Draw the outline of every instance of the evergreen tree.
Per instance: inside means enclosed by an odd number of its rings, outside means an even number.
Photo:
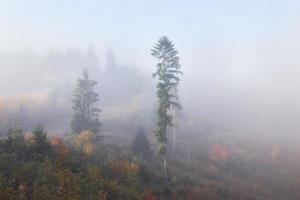
[[[72,132],[78,134],[85,130],[89,130],[95,133],[99,133],[101,125],[101,123],[98,118],[98,115],[100,111],[98,108],[93,107],[93,104],[98,101],[98,94],[94,90],[94,86],[98,83],[95,81],[90,79],[89,76],[88,70],[84,69],[83,72],[83,78],[78,79],[77,82],[72,101],[73,103],[73,113],[72,117],[71,126]]]
[[[150,144],[148,139],[145,133],[145,131],[141,126],[137,131],[133,140],[131,148],[133,153],[138,156],[142,158],[149,159],[151,158],[151,153],[152,155]]]
[[[23,131],[16,123],[14,126],[10,125],[8,131],[8,136],[6,140],[5,141],[5,145],[8,152],[13,152],[17,154],[15,155],[22,157],[26,152],[25,140],[24,136]]]
[[[172,116],[169,111],[173,108],[182,108],[178,102],[177,93],[177,86],[180,80],[178,76],[183,74],[181,73],[180,68],[178,53],[174,46],[174,43],[165,36],[162,36],[158,41],[153,47],[151,55],[155,57],[158,61],[156,66],[157,70],[153,75],[153,78],[158,78],[157,91],[158,102],[157,119],[157,127],[155,133],[157,140],[160,145],[159,154],[163,157],[164,163],[164,176],[167,180],[167,170],[166,172],[167,164],[167,151],[166,147],[168,138],[167,137],[167,127],[173,125],[172,120]]]
[[[51,146],[48,140],[47,134],[44,128],[40,125],[38,125],[34,130],[32,133],[33,133],[34,143],[35,150],[36,152],[41,154],[45,156],[51,153]]]

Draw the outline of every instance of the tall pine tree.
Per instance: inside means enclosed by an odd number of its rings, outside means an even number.
[[[134,154],[135,155],[141,158],[148,160],[152,157],[152,152],[149,140],[148,139],[145,131],[141,126],[136,132],[135,136],[132,143],[131,149]]]
[[[71,128],[73,133],[78,134],[85,130],[89,130],[95,133],[99,133],[100,131],[101,123],[98,118],[98,115],[100,111],[98,108],[93,107],[93,104],[98,101],[98,94],[94,91],[94,87],[97,83],[97,82],[89,78],[89,74],[86,68],[83,72],[83,77],[78,79],[76,87],[74,91],[72,102],[73,102],[73,112],[71,124]]]
[[[167,151],[166,147],[168,139],[167,136],[167,128],[173,125],[173,119],[170,113],[172,108],[174,109],[177,108],[182,109],[178,102],[177,91],[177,87],[180,80],[178,75],[182,75],[180,68],[178,53],[174,46],[174,43],[167,38],[169,37],[163,36],[158,41],[153,47],[151,55],[155,57],[158,62],[156,66],[156,71],[153,75],[153,78],[158,78],[157,91],[158,102],[157,119],[157,127],[155,133],[157,140],[160,145],[159,154],[163,157],[164,167],[164,172],[163,170],[164,177],[167,181]]]

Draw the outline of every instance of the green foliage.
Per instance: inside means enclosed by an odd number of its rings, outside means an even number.
[[[44,128],[41,126],[37,126],[33,132],[33,138],[34,142],[33,147],[35,151],[36,152],[45,156],[46,155],[48,155],[53,152],[51,152],[51,147],[47,137],[47,133],[46,133]]]
[[[284,158],[286,162],[279,161],[270,154],[270,158],[267,157],[268,153],[272,153],[272,149],[266,148],[264,152],[258,155],[252,156],[255,150],[249,149],[244,145],[231,147],[231,156],[220,158],[214,154],[222,154],[215,146],[205,142],[201,136],[202,143],[196,142],[193,159],[186,163],[186,149],[182,146],[175,158],[171,156],[168,160],[171,166],[169,170],[170,182],[164,182],[160,173],[156,170],[159,166],[160,160],[155,154],[151,160],[135,159],[135,155],[130,155],[129,147],[118,147],[114,144],[101,143],[94,143],[94,154],[87,154],[78,148],[75,140],[67,141],[57,137],[48,137],[44,129],[37,127],[32,135],[32,139],[28,140],[22,133],[21,129],[15,127],[10,130],[7,138],[0,139],[0,200],[82,200],[99,200],[130,199],[134,200],[145,199],[210,199],[215,200],[246,199],[260,200],[265,199],[299,199],[299,165],[296,157]],[[90,142],[90,133],[84,133],[77,138],[81,142]],[[211,143],[226,148],[226,141],[216,141],[211,139]],[[201,149],[199,152],[199,144],[201,144]],[[283,172],[282,169],[290,169]],[[257,158],[257,161],[251,160]]]
[[[111,152],[107,154],[98,150],[103,149],[98,146],[95,149],[97,156],[85,153],[78,149],[76,142],[72,143],[64,142],[61,138],[55,137],[49,138],[43,128],[39,126],[29,136],[25,138],[20,128],[12,128],[9,132],[8,137],[0,140],[0,200],[14,199],[53,200],[77,200],[122,199],[141,199],[144,191],[140,188],[139,167],[138,163],[125,159],[121,160]],[[84,142],[89,138],[89,134],[81,134],[79,140]],[[114,162],[110,164],[108,160],[114,158]],[[98,142],[93,145],[99,145]]]
[[[58,168],[55,175],[58,182],[57,192],[58,198],[60,200],[76,200],[80,199],[79,191],[80,189],[78,185],[76,180],[76,176],[67,168]]]
[[[99,192],[104,190],[103,189],[105,184],[105,179],[102,175],[102,173],[101,169],[98,165],[92,164],[87,164],[85,167],[85,169],[82,174],[81,180],[82,196],[85,196],[87,200],[88,199],[93,200],[97,200],[99,195]]]
[[[22,155],[24,152],[25,144],[25,140],[22,129],[16,126],[15,127],[11,127],[8,132],[8,137],[6,141],[5,139],[5,147],[6,147],[8,151],[12,151],[16,153],[18,156],[22,156]]]
[[[93,107],[93,104],[98,101],[98,94],[94,92],[94,87],[97,83],[96,81],[89,79],[89,75],[87,70],[83,70],[83,78],[78,79],[77,82],[72,101],[73,103],[73,112],[71,124],[71,128],[74,133],[78,134],[85,130],[89,130],[95,133],[97,133],[100,131],[101,123],[98,118],[98,115],[100,111],[98,108]]]
[[[157,120],[157,130],[156,128],[155,133],[157,140],[161,145],[159,152],[160,154],[164,155],[168,152],[166,151],[167,137],[167,127],[172,125],[172,117],[170,113],[171,107],[178,108],[182,108],[178,102],[177,91],[177,86],[180,80],[178,75],[182,75],[180,68],[178,53],[174,46],[174,43],[165,36],[162,36],[158,41],[153,47],[151,55],[155,57],[158,61],[156,68],[157,68],[156,72],[153,75],[154,78],[158,77],[157,92],[158,101]]]

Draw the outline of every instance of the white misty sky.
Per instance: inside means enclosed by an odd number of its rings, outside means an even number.
[[[32,49],[38,52],[44,52],[51,48],[65,49],[70,48],[85,48],[92,43],[100,54],[102,54],[109,48],[113,48],[121,62],[147,66],[150,59],[149,50],[158,37],[166,35],[175,41],[183,56],[189,60],[199,54],[198,52],[204,49],[225,49],[229,46],[247,48],[249,44],[259,44],[266,41],[281,40],[288,37],[292,32],[299,31],[300,19],[300,1],[253,0],[243,1],[230,0],[226,1],[220,0],[207,1],[201,0],[167,0],[163,1],[159,0],[146,1],[136,0],[112,0],[108,1],[100,0],[25,0],[0,0],[0,51],[18,51],[24,49]]]
[[[29,49],[36,53],[44,55],[49,49],[57,49],[61,50],[76,49],[86,50],[91,43],[98,53],[101,67],[105,64],[105,54],[108,49],[112,48],[116,56],[117,62],[123,65],[133,65],[147,70],[150,78],[155,66],[155,61],[150,55],[150,49],[158,38],[163,35],[169,36],[175,43],[180,55],[184,73],[181,86],[180,95],[182,102],[191,102],[191,111],[198,111],[196,114],[217,120],[216,116],[222,119],[227,119],[229,113],[241,121],[244,126],[262,130],[262,132],[291,133],[298,135],[300,110],[299,104],[300,100],[300,55],[300,0],[183,0],[87,0],[0,0],[0,97],[14,95],[19,92],[42,101],[44,96],[52,96],[47,93],[52,87],[61,88],[57,82],[65,80],[65,76],[70,77],[70,72],[61,70],[58,65],[53,73],[51,61],[47,66],[43,65],[43,60],[31,60],[30,53],[22,59],[14,52],[21,52]],[[83,65],[72,58],[71,67]],[[7,56],[7,52],[13,52],[11,57]],[[37,85],[43,88],[32,89]],[[184,110],[189,111],[187,105]]]

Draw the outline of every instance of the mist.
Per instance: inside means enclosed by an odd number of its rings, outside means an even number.
[[[0,183],[8,190],[0,190],[0,199],[11,197],[33,199],[36,191],[43,193],[44,189],[36,188],[45,183],[33,182],[23,176],[27,169],[12,178],[8,172],[12,165],[10,159],[14,160],[17,167],[32,161],[55,168],[54,173],[57,178],[60,170],[69,170],[74,184],[78,188],[78,198],[71,195],[73,199],[224,199],[294,199],[299,198],[300,114],[300,78],[300,24],[299,1],[247,1],[243,2],[163,1],[144,2],[132,0],[125,3],[117,0],[109,1],[38,1],[32,0],[21,2],[0,0]],[[165,127],[165,142],[159,135],[162,105],[159,94],[162,78],[153,76],[159,69],[158,60],[153,53],[153,48],[164,38],[174,46],[174,55],[178,55],[182,73],[174,90],[177,97],[176,101],[183,109],[168,108],[165,114],[170,114],[170,124]],[[77,111],[75,101],[81,79],[86,69],[88,73],[87,81],[91,80],[97,82],[88,91],[96,97],[93,102],[100,131],[93,131],[90,127],[77,131],[71,126]],[[45,181],[56,196],[48,199],[61,197],[54,187],[61,179]],[[100,182],[87,181],[90,171],[97,171]],[[82,192],[89,183],[96,184],[97,191]],[[83,180],[88,182],[76,185],[76,180]],[[37,143],[44,138],[42,149]],[[18,154],[18,148],[25,149],[23,154]],[[17,162],[22,157],[24,163]]]
[[[188,56],[182,58],[184,78],[179,90],[181,101],[184,106],[182,114],[199,126],[210,126],[260,139],[267,138],[286,143],[297,143],[299,137],[297,133],[299,129],[298,118],[299,111],[298,106],[299,95],[297,93],[299,86],[297,76],[299,59],[296,55],[300,50],[295,36],[289,34],[278,42],[269,43],[265,41],[259,44],[240,43],[235,46],[221,46],[216,47],[208,46],[199,47],[198,51],[189,49],[181,54]],[[111,47],[101,56],[91,45],[84,49],[56,50],[50,50],[43,54],[28,50],[24,50],[12,52],[2,52],[0,57],[1,69],[1,111],[4,124],[18,119],[18,113],[22,112],[24,120],[29,118],[31,122],[26,129],[30,129],[38,122],[44,123],[52,131],[62,133],[67,132],[71,114],[71,101],[73,87],[83,68],[88,68],[94,79],[98,82],[97,89],[100,95],[99,106],[103,111],[102,118],[125,118],[132,114],[137,115],[147,114],[153,116],[155,109],[155,87],[154,82],[151,78],[151,69],[146,68],[149,64],[139,65],[132,63],[121,63]],[[121,115],[127,113],[125,117]]]

